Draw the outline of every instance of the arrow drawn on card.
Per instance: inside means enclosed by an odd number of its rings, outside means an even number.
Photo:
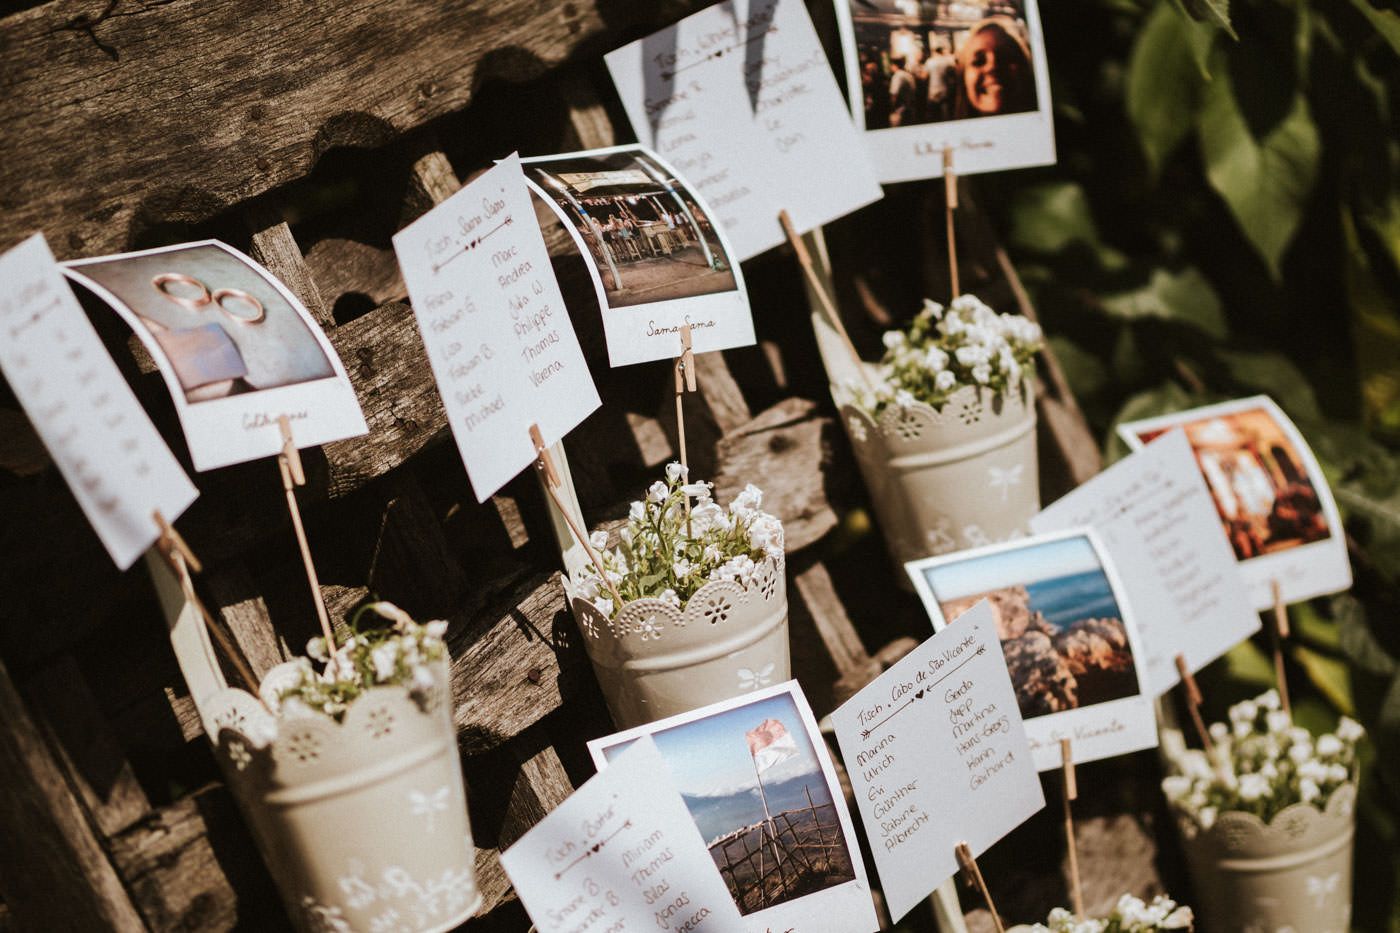
[[[450,255],[440,263],[434,264],[433,269],[434,275],[453,260],[480,246],[488,238],[513,222],[512,217],[507,217],[502,222],[492,229],[469,241],[458,250]]]
[[[577,858],[555,874],[556,881],[561,880],[566,873],[583,861],[600,852],[612,839],[625,830],[631,828],[632,824],[629,817],[621,826],[608,836],[589,847]]]
[[[861,738],[866,739],[879,727],[921,699],[940,683],[976,657],[984,654],[987,646],[983,643],[955,666],[930,684],[916,692],[909,701],[892,711],[888,715],[861,732]]]

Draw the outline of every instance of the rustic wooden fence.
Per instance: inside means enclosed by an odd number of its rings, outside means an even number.
[[[337,5],[223,0],[55,0],[17,3],[0,20],[0,249],[41,228],[61,259],[217,236],[253,254],[293,289],[325,329],[347,367],[370,426],[369,436],[303,452],[309,483],[301,498],[326,602],[337,619],[372,593],[450,624],[455,704],[485,905],[468,930],[522,930],[527,922],[495,857],[592,773],[583,742],[611,728],[564,603],[544,500],[528,474],[478,506],[453,447],[389,241],[392,234],[496,157],[594,147],[630,137],[599,55],[691,11],[701,3],[348,0]],[[287,925],[266,874],[208,753],[144,571],[116,572],[8,390],[0,385],[0,925],[22,930],[273,930]],[[795,262],[779,250],[748,265],[759,345],[698,359],[701,391],[685,400],[692,468],[715,479],[722,497],[755,480],[788,530],[794,671],[821,715],[930,633],[867,523],[862,489],[829,402]],[[179,525],[207,567],[198,586],[258,675],[299,650],[316,625],[271,461],[195,475],[202,496]],[[665,364],[608,370],[593,289],[567,235],[541,205],[541,224],[605,405],[565,442],[584,513],[594,525],[614,521],[677,448]],[[874,354],[879,330],[927,295],[946,295],[939,187],[911,184],[826,232],[855,341]],[[1081,808],[1089,900],[1154,889],[1153,805],[1137,762],[1102,767],[1105,787]],[[1098,469],[1098,453],[1052,356],[1044,357],[1039,406],[1046,501]],[[1065,901],[1054,821],[1032,821],[992,883],[1015,917]],[[996,305],[1035,313],[964,182],[964,282]],[[100,332],[171,445],[184,456],[173,407],[150,361],[108,310],[88,305]],[[834,35],[828,4],[811,7],[824,35]]]
[[[791,897],[826,887],[833,877],[844,875],[843,880],[853,880],[852,860],[860,854],[846,851],[834,804],[815,805],[808,791],[808,807],[773,814],[770,821],[761,821],[735,830],[711,842],[708,849],[736,902],[746,914],[787,900]]]

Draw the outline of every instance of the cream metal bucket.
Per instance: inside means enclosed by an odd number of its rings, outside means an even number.
[[[630,728],[736,696],[791,677],[784,560],[766,558],[754,582],[747,589],[729,581],[712,582],[700,588],[682,610],[652,598],[630,601],[611,619],[604,616],[589,601],[578,596],[566,579],[567,596],[610,711],[618,729]]]

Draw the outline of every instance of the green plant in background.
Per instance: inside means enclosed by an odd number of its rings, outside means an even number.
[[[1391,0],[1079,0],[1045,6],[1042,10],[1052,77],[1059,164],[1051,169],[987,176],[1014,259],[1041,312],[1047,333],[1111,459],[1125,452],[1111,428],[1122,421],[1260,392],[1273,396],[1308,437],[1333,487],[1350,536],[1356,583],[1351,593],[1292,607],[1295,632],[1288,663],[1299,723],[1316,732],[1334,728],[1340,714],[1356,715],[1367,726],[1357,858],[1356,925],[1366,930],[1400,929],[1400,828],[1400,294],[1400,5]],[[1258,645],[1246,642],[1202,678],[1219,716],[1227,705],[1272,685],[1272,664]]]

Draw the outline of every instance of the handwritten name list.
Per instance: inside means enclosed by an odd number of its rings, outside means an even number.
[[[601,404],[563,301],[535,215],[518,157],[512,154],[395,236],[394,244],[431,365],[462,458],[479,501],[483,501],[536,459],[527,428],[537,423],[547,443],[560,439]]]
[[[1184,432],[1173,431],[1105,471],[1033,517],[1030,525],[1038,533],[1091,525],[1098,532],[1112,554],[1134,614],[1145,656],[1149,687],[1156,696],[1170,690],[1179,679],[1173,658],[1180,652],[1195,672],[1259,629],[1259,622],[1229,543],[1220,530],[1219,519]]]
[[[802,0],[739,0],[709,7],[656,34],[610,53],[605,58],[635,132],[688,178],[719,217],[740,260],[750,258],[784,241],[776,215],[784,208],[803,232],[879,199],[881,191],[862,140],[851,123],[823,49]]]
[[[0,369],[116,565],[125,571],[159,535],[153,514],[157,509],[172,523],[198,494],[129,388],[64,279],[43,236],[36,234],[0,257],[0,278],[7,286],[0,298]]]
[[[897,920],[958,870],[954,848],[965,840],[976,857],[1042,807],[1044,799],[989,605],[983,601],[908,655],[831,715],[892,917]]]
[[[742,930],[741,917],[678,791],[669,782],[667,765],[650,737],[644,736],[501,855],[501,863],[540,933],[622,933],[626,931],[694,933]]]

